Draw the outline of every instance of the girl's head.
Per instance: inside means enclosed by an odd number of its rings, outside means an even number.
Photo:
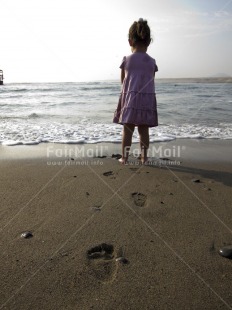
[[[147,23],[147,21],[140,18],[139,20],[134,22],[131,26],[129,30],[129,36],[128,34],[129,40],[129,44],[133,47],[141,46],[148,47],[151,41],[150,33],[150,29]]]

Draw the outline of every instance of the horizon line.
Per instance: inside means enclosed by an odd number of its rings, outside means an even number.
[[[30,84],[49,83],[84,83],[103,82],[120,82],[120,80],[118,79],[98,79],[100,80],[96,80],[76,81],[19,81],[12,81],[4,83],[4,85],[9,84]],[[155,81],[164,80],[223,80],[223,81],[227,80],[232,82],[232,76],[216,76],[206,77],[202,76],[204,77],[171,77],[159,78],[155,78]]]

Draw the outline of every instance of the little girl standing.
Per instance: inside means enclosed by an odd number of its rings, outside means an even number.
[[[146,163],[147,159],[147,152],[149,145],[149,127],[153,127],[158,126],[157,106],[156,101],[154,78],[155,78],[155,73],[158,69],[155,59],[151,58],[146,52],[151,40],[149,27],[146,20],[140,18],[139,21],[133,23],[129,30],[129,44],[131,47],[132,54],[123,58],[123,62],[120,66],[121,70],[121,78],[122,88],[117,109],[114,115],[113,122],[118,123],[123,125],[122,147],[122,157],[119,161],[126,165],[128,158],[135,126],[138,126],[138,130],[140,138],[141,158],[141,163]]]

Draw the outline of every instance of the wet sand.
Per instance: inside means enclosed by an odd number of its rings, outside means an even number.
[[[1,276],[0,309],[152,309],[232,309],[232,260],[219,256],[219,249],[223,246],[232,244],[232,201],[231,194],[232,176],[231,141],[186,141],[182,140],[166,144],[164,149],[180,146],[180,156],[166,156],[174,153],[164,152],[153,157],[149,166],[140,166],[136,158],[131,157],[129,165],[123,166],[116,160],[111,158],[112,153],[120,152],[120,145],[107,145],[103,153],[95,154],[91,158],[75,156],[74,146],[58,145],[45,145],[29,147],[0,147],[1,157],[0,163],[1,175],[0,179],[1,263]],[[32,233],[31,238],[22,238],[21,234],[27,231]],[[84,146],[85,152],[94,146]],[[71,148],[74,152],[68,153]]]

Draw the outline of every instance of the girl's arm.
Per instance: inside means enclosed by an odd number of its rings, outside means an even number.
[[[121,83],[123,83],[125,76],[125,70],[123,69],[121,69]]]

